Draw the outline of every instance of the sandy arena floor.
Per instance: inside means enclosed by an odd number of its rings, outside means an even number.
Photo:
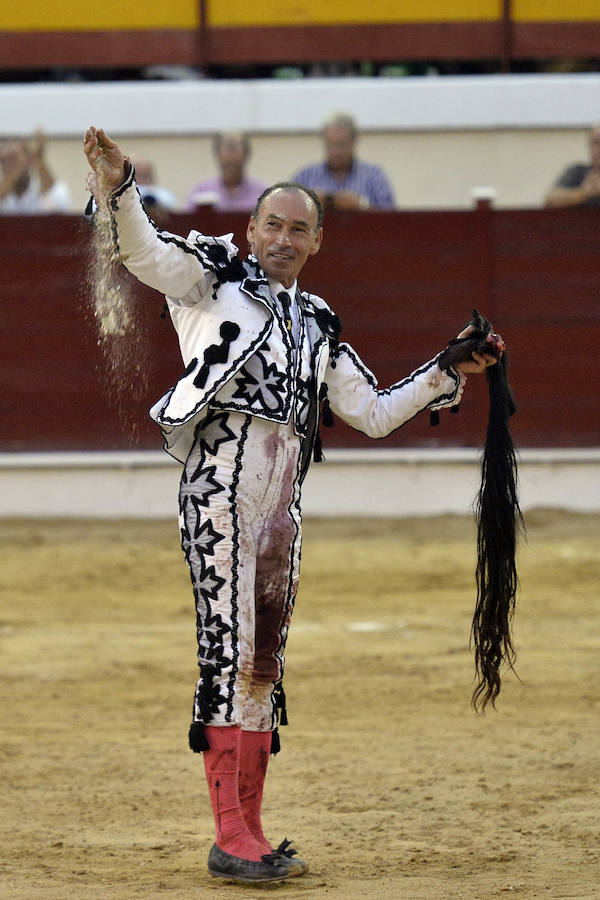
[[[521,585],[515,629],[520,681],[507,674],[496,712],[477,717],[470,709],[473,665],[467,642],[474,603],[474,531],[470,519],[306,522],[302,582],[288,647],[286,685],[290,725],[282,730],[282,752],[272,759],[263,815],[270,839],[292,838],[312,870],[303,879],[262,889],[221,883],[207,876],[205,861],[213,836],[201,760],[187,749],[187,731],[196,672],[192,597],[174,523],[0,522],[3,582],[0,611],[3,713],[1,723],[2,795],[0,897],[63,900],[103,898],[245,898],[277,896],[278,900],[479,900],[516,895],[522,898],[600,898],[600,553],[600,517],[534,512],[527,516],[529,536],[519,555]]]

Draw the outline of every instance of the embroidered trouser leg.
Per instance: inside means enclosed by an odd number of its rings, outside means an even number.
[[[234,412],[211,411],[198,429],[196,439],[185,466],[180,489],[180,515],[182,547],[189,565],[196,604],[199,673],[194,702],[194,721],[214,725],[240,724],[247,731],[270,731],[277,725],[277,704],[284,667],[284,650],[298,583],[301,537],[299,472],[300,444],[291,427]]]

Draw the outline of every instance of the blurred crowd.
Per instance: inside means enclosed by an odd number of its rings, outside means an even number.
[[[153,162],[140,156],[132,160],[140,193],[148,213],[159,227],[166,225],[170,212],[190,212],[207,205],[224,212],[251,212],[267,184],[251,174],[251,142],[249,136],[239,131],[216,134],[213,140],[214,169],[190,187],[181,206],[170,189],[158,183]],[[346,113],[338,113],[325,120],[320,130],[323,150],[321,159],[307,164],[289,175],[289,180],[300,183],[316,191],[325,209],[352,210],[387,210],[395,208],[394,192],[389,177],[380,165],[362,159],[356,151],[360,135],[354,118]],[[67,213],[73,211],[68,185],[54,176],[46,158],[46,138],[40,130],[30,138],[7,141],[0,145],[0,214]],[[584,161],[571,162],[560,174],[544,198],[544,205],[549,208],[584,207],[600,206],[600,122],[591,128],[589,139],[589,158]]]
[[[0,147],[0,212],[7,214],[60,213],[71,211],[71,199],[69,189],[65,183],[55,178],[46,161],[46,138],[42,132],[38,132],[30,139],[24,139],[6,142]]]

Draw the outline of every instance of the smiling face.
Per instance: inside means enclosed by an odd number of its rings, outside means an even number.
[[[287,288],[291,287],[309,256],[316,254],[320,247],[322,239],[322,228],[318,226],[318,212],[311,198],[301,190],[282,188],[274,191],[262,201],[256,218],[251,217],[247,230],[247,238],[251,249],[266,275],[280,282]]]

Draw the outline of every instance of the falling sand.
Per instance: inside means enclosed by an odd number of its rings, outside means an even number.
[[[94,227],[91,245],[91,257],[88,280],[88,291],[98,334],[98,344],[102,349],[104,360],[104,378],[108,403],[115,404],[134,441],[136,433],[136,422],[125,421],[124,400],[131,392],[146,387],[146,354],[143,328],[136,315],[134,291],[120,260],[113,238],[113,223],[107,200],[108,191],[99,167],[89,180],[89,185],[96,201],[93,222]]]

